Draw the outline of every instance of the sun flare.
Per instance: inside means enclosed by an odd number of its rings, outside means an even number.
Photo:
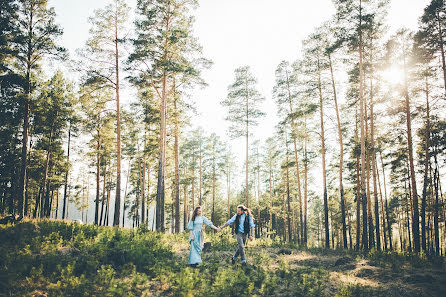
[[[399,67],[394,65],[385,69],[382,73],[382,79],[387,83],[392,86],[401,85],[404,81],[404,74],[403,70]]]

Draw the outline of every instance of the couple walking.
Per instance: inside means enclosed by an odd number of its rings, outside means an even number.
[[[241,257],[242,265],[246,265],[245,248],[245,243],[248,236],[251,241],[253,240],[254,226],[255,228],[254,220],[250,210],[243,205],[239,205],[237,208],[237,213],[232,217],[223,225],[219,227],[214,226],[212,222],[202,215],[202,211],[200,206],[196,207],[193,213],[192,219],[189,221],[187,229],[191,231],[189,241],[191,245],[188,264],[192,266],[196,266],[202,262],[201,257],[201,253],[204,239],[202,226],[205,224],[218,232],[227,226],[229,226],[235,223],[235,230],[237,241],[237,250],[231,260],[232,264],[234,264],[239,254]]]

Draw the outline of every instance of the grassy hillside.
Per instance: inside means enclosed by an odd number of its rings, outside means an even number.
[[[446,289],[446,273],[442,258],[429,258],[396,253],[379,253],[373,250],[366,256],[339,251],[299,248],[268,239],[259,239],[248,244],[247,255],[250,264],[244,269],[239,264],[231,265],[229,259],[235,247],[235,239],[228,233],[206,235],[206,241],[212,242],[212,248],[203,254],[204,264],[196,269],[187,267],[188,246],[186,234],[172,235],[151,233],[143,230],[121,229],[74,224],[62,221],[44,220],[23,222],[13,225],[0,225],[0,296],[296,296],[444,296]]]

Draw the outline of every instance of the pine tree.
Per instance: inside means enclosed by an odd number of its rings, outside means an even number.
[[[226,118],[231,124],[229,132],[231,138],[237,138],[245,135],[246,142],[245,183],[245,204],[247,208],[249,204],[249,185],[248,181],[249,167],[249,158],[248,154],[249,148],[249,137],[251,134],[249,128],[257,125],[260,118],[265,115],[260,109],[259,106],[264,99],[257,89],[256,85],[257,81],[251,73],[249,65],[235,69],[235,81],[228,88],[228,94],[226,99],[221,102],[223,106],[228,108],[228,114]]]
[[[14,58],[21,67],[16,70],[17,74],[21,76],[24,81],[22,114],[23,114],[21,166],[17,196],[19,215],[24,216],[24,205],[26,193],[26,173],[28,165],[28,151],[30,115],[30,106],[35,88],[33,75],[40,67],[43,59],[50,56],[61,56],[65,53],[65,49],[57,45],[55,40],[62,35],[62,30],[55,22],[55,16],[54,8],[47,8],[47,0],[19,0],[17,12],[18,18],[16,25],[16,34],[13,42]]]
[[[165,232],[165,185],[166,151],[167,145],[166,141],[167,113],[168,96],[173,92],[172,83],[174,76],[183,73],[199,77],[199,72],[190,61],[200,51],[199,47],[185,48],[183,44],[194,38],[191,31],[194,19],[190,17],[190,11],[198,5],[196,0],[175,0],[171,1],[155,0],[137,0],[137,17],[135,23],[137,36],[133,41],[134,51],[129,57],[130,66],[140,80],[146,81],[154,90],[160,101],[160,133],[158,174],[156,204],[156,230]]]
[[[117,163],[116,173],[117,178],[116,183],[115,210],[113,220],[113,226],[119,226],[121,203],[121,134],[120,107],[120,64],[123,59],[121,44],[125,35],[124,31],[128,16],[128,8],[124,1],[120,0],[113,0],[113,4],[109,4],[103,9],[99,9],[94,12],[94,16],[89,19],[91,25],[90,32],[91,36],[87,42],[86,47],[81,53],[82,58],[85,62],[82,64],[87,64],[86,74],[89,81],[98,81],[105,87],[111,88],[115,91],[116,109],[116,147]]]

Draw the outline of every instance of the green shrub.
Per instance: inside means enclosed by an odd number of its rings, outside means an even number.
[[[210,296],[220,296],[224,297],[231,296],[250,296],[254,288],[254,283],[245,273],[242,269],[238,268],[238,269],[227,268],[225,269],[220,269],[217,273],[215,281],[212,285],[212,290]]]

